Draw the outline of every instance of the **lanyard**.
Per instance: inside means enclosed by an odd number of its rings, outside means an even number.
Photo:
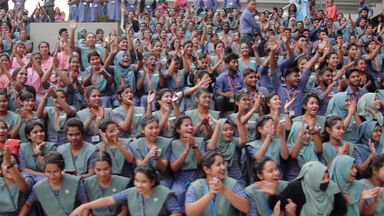
[[[332,144],[329,142],[329,144],[333,152],[335,158],[337,155],[337,153],[334,148]]]
[[[267,204],[265,194],[266,193],[262,192],[262,198],[265,209],[268,215],[269,216],[273,215],[273,211],[271,210]]]
[[[93,85],[97,87],[97,84],[100,77],[98,74],[94,74],[97,76],[93,79]]]
[[[2,77],[1,82],[1,87],[0,88],[6,88],[6,85],[5,85],[7,77],[6,79],[6,77]]]
[[[145,153],[147,156],[149,151],[146,143],[146,142],[144,140],[144,147]],[[151,165],[153,160],[153,159],[151,158],[149,162]]]
[[[271,150],[270,151],[270,147],[268,144],[267,154],[266,152],[265,156],[270,157],[272,157]],[[261,140],[260,141],[260,146],[263,144]],[[272,140],[271,139],[271,141],[272,141]]]
[[[60,120],[61,110],[59,113],[56,109],[55,111],[55,115],[54,119],[55,123],[55,129],[57,133],[58,131]]]
[[[215,194],[213,198],[211,202],[210,200],[209,206],[210,204],[211,216],[213,216],[215,215],[215,204],[216,196]],[[208,183],[207,181],[206,188],[206,192],[209,193]]]
[[[17,109],[18,108],[19,100],[18,94],[15,90],[15,109]]]
[[[328,98],[332,98],[332,95],[328,94],[327,95]],[[322,92],[321,88],[317,89],[319,90],[320,94],[322,94]]]
[[[245,123],[246,134],[248,138],[249,129],[248,124],[249,123]]]
[[[359,95],[355,96],[357,97],[357,101],[355,97],[354,98],[354,93],[351,93],[351,95],[354,101],[355,100],[357,103],[359,99]]]
[[[148,73],[146,74],[148,87],[148,92],[151,92],[151,90],[152,78],[150,78]]]
[[[32,68],[32,73],[30,77],[30,82],[31,84],[35,73],[33,69]]]
[[[379,73],[380,72],[379,69],[378,59],[376,56],[375,60],[376,72]]]
[[[95,133],[97,131],[98,123],[99,112],[97,112],[97,113],[94,126],[95,130]],[[103,118],[104,116],[104,108],[103,106],[101,111],[100,118],[100,122]]]
[[[175,75],[176,89],[179,90],[180,84],[180,75],[179,77],[178,72],[175,72],[174,75]]]
[[[243,65],[245,69],[248,69],[249,68],[250,60],[247,65],[243,59],[242,61]]]
[[[291,99],[288,89],[286,89],[287,96],[289,101],[291,100]],[[295,95],[296,91],[293,92],[293,97],[291,98],[295,98]]]
[[[234,93],[234,88],[236,88],[237,78],[237,76],[234,80],[234,85],[233,87],[229,76],[228,74],[227,76],[229,83],[230,89],[233,95]]]

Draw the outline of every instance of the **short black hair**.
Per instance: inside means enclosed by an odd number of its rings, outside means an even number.
[[[354,72],[359,72],[359,70],[355,68],[350,68],[346,70],[345,75],[346,79],[349,79],[350,75]]]
[[[59,31],[59,35],[60,35],[64,32],[68,32],[67,28],[61,28]]]
[[[231,53],[227,55],[224,60],[226,64],[231,63],[229,62],[235,59],[238,60],[239,56],[238,55],[234,53]]]
[[[286,68],[283,73],[283,77],[285,78],[291,74],[294,73],[299,73],[299,71],[297,67],[288,67],[290,68]]]
[[[70,118],[66,123],[65,130],[66,135],[67,133],[69,128],[72,127],[76,127],[80,130],[82,134],[84,134],[84,130],[85,131],[83,123],[79,118],[73,117],[74,118]]]

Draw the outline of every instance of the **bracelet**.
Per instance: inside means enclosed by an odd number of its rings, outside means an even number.
[[[192,146],[192,149],[197,149],[199,147],[195,146]]]
[[[15,163],[11,163],[10,165],[6,167],[7,170],[13,168],[16,164]]]
[[[319,51],[317,53],[321,56],[323,56],[324,53]]]
[[[284,113],[289,115],[289,112],[286,112]]]

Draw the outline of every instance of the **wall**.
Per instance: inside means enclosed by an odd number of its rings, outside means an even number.
[[[55,43],[58,35],[59,29],[63,28],[67,28],[69,32],[69,23],[31,23],[31,39],[34,43],[34,52],[37,51],[37,47],[39,42],[44,41],[48,41],[50,45],[51,50],[52,50]],[[95,33],[97,28],[102,28],[104,31],[105,38],[111,31],[112,33],[113,29],[118,29],[118,23],[78,23],[78,27],[76,30],[75,38],[77,34],[77,30],[83,27],[87,29],[88,32],[92,32]]]

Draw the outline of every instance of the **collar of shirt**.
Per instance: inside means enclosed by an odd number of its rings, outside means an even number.
[[[237,71],[234,76],[231,76],[228,71],[228,70],[224,72],[224,75],[227,76],[229,75],[229,77],[234,78],[238,77],[239,79],[240,77],[240,71]]]
[[[357,93],[354,92],[350,87],[349,85],[348,88],[344,91],[347,92],[349,94],[361,95],[363,92],[363,88],[362,90],[359,86],[358,89]]]

